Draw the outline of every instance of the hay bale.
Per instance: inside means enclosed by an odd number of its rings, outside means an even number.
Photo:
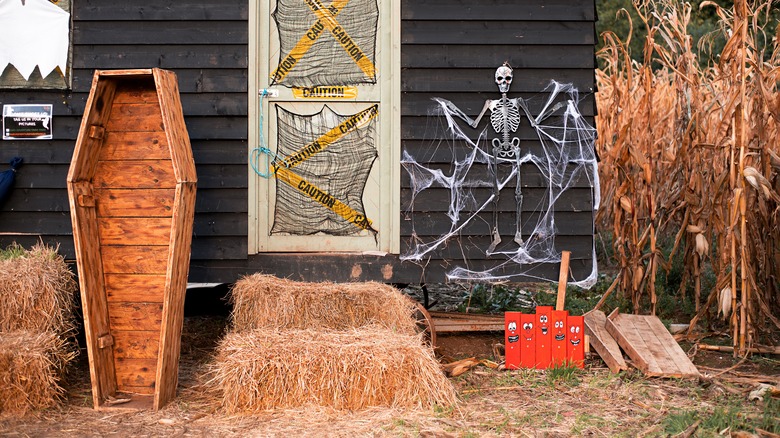
[[[21,250],[17,244],[5,252],[14,256],[0,261],[0,332],[23,331],[42,332],[51,330],[59,334],[71,333],[74,328],[74,314],[76,283],[72,272],[61,257],[57,254],[57,250],[42,244],[37,244],[28,251]]]
[[[326,332],[314,330],[272,330],[264,329],[227,334],[218,346],[210,383],[221,393],[223,407],[231,413],[263,411],[269,409],[317,405],[352,410],[375,406],[396,407],[431,407],[436,404],[451,405],[456,399],[454,388],[441,371],[430,347],[425,345],[420,336],[402,334],[380,327],[373,326],[339,332]]]
[[[76,349],[52,331],[37,333],[22,331],[18,332],[4,333],[0,336],[0,415],[17,414],[22,415],[31,410],[49,407],[62,398],[65,392],[59,384],[67,364],[76,357]]]
[[[231,301],[233,305],[233,330],[239,332],[256,329],[302,329],[311,328],[341,330],[368,325],[380,325],[398,332],[411,335],[416,333],[415,303],[392,286],[374,282],[350,283],[319,283],[299,282],[262,274],[253,274],[238,281],[231,290]]]

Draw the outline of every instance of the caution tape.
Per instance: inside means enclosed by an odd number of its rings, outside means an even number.
[[[372,119],[378,115],[378,105],[375,104],[353,115],[295,153],[291,154],[280,160],[272,162],[271,166],[277,179],[286,183],[325,207],[330,209],[353,225],[365,230],[373,230],[371,221],[367,217],[296,174],[291,169],[327,147],[348,133],[368,124]]]
[[[270,76],[274,83],[281,82],[313,45],[314,43],[327,29],[350,57],[367,76],[373,80],[376,74],[374,63],[364,53],[335,18],[341,10],[345,7],[349,0],[334,0],[327,8],[318,0],[304,0],[310,9],[314,12],[318,19],[300,39]]]
[[[306,3],[330,31],[333,36],[350,56],[363,72],[371,79],[375,79],[375,67],[373,63],[355,43],[344,28],[336,21],[335,17],[326,13],[325,8],[319,0],[306,0]]]
[[[285,77],[312,46],[322,33],[325,28],[319,18],[299,40],[293,48],[288,54],[280,63],[276,70],[271,75],[273,82],[281,82]],[[334,0],[326,11],[334,17],[345,7],[349,0]]]
[[[286,183],[325,207],[333,211],[348,222],[364,230],[373,230],[371,221],[363,214],[355,210],[329,194],[310,182],[304,179],[287,168],[276,165],[272,165],[277,179]]]
[[[347,86],[317,86],[313,87],[293,87],[292,90],[294,98],[299,99],[353,99],[357,98],[358,92],[357,87]]]
[[[315,154],[325,149],[331,144],[348,133],[357,129],[369,123],[378,113],[378,105],[375,104],[367,108],[350,117],[345,121],[327,132],[314,141],[306,145],[298,151],[285,157],[281,161],[283,166],[289,168],[295,167]]]

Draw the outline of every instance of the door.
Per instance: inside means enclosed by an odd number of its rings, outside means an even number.
[[[255,62],[250,64],[250,95],[249,252],[280,251],[302,252],[313,251],[363,251],[398,252],[400,120],[398,106],[400,83],[398,30],[399,7],[388,0],[334,0],[328,4],[321,0],[260,0],[252,14],[257,23],[251,24],[250,47]]]

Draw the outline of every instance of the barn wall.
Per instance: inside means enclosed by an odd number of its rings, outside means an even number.
[[[248,1],[242,0],[123,1],[73,0],[73,89],[68,91],[0,90],[0,103],[54,103],[53,141],[0,141],[0,163],[7,163],[12,156],[23,156],[25,164],[18,173],[15,191],[0,211],[0,246],[16,241],[28,247],[40,239],[60,246],[60,252],[70,259],[74,256],[65,180],[94,70],[159,67],[175,71],[178,76],[186,124],[190,135],[199,178],[190,281],[233,282],[242,274],[259,270],[310,280],[374,279],[391,282],[442,282],[447,263],[436,258],[453,256],[445,251],[438,253],[425,269],[392,256],[263,254],[247,258],[247,218],[248,44]],[[594,34],[595,6],[593,0],[486,0],[470,2],[461,0],[402,0],[402,148],[421,156],[431,138],[426,136],[427,117],[433,96],[448,98],[469,114],[476,116],[485,100],[497,98],[492,72],[509,57],[517,79],[510,92],[524,95],[538,93],[551,78],[576,84],[581,91],[594,88]],[[561,236],[573,253],[574,273],[589,271],[592,242],[592,203],[589,186],[572,193],[569,211],[560,212],[571,224]],[[414,213],[429,222],[428,233],[435,235],[442,218],[446,193],[431,195],[431,201]],[[403,176],[401,210],[409,204],[409,180]],[[585,97],[581,109],[586,116],[593,117],[593,95]],[[448,164],[445,155],[422,157],[432,166]],[[471,255],[475,267],[492,263],[476,252]],[[410,228],[402,228],[402,252],[410,239]],[[540,267],[555,279],[558,266]],[[522,140],[531,141],[532,133],[525,129]]]
[[[513,68],[514,79],[507,97],[536,98],[552,78],[559,82],[572,83],[580,90],[582,99],[580,110],[592,125],[595,108],[593,92],[594,88],[595,1],[589,0],[489,0],[478,2],[443,0],[416,1],[405,0],[402,9],[402,149],[428,167],[452,173],[452,154],[450,148],[432,146],[441,135],[432,125],[429,113],[435,106],[431,99],[437,97],[449,100],[473,118],[480,113],[486,100],[501,98],[493,78],[496,68],[507,60]],[[590,182],[581,179],[563,195],[556,207],[555,218],[559,226],[555,242],[555,249],[572,251],[572,277],[581,279],[591,272],[593,241],[593,197]],[[450,221],[446,215],[451,200],[447,188],[431,188],[420,193],[412,206],[411,182],[407,172],[403,172],[401,208],[408,211],[402,221],[402,253],[417,241],[430,241],[450,229]],[[478,221],[460,232],[459,237],[431,253],[425,271],[432,277],[440,276],[458,264],[476,271],[485,271],[500,262],[500,257],[485,257],[485,250],[490,244],[490,213],[486,211],[482,222]],[[524,201],[522,215],[532,216],[536,197],[541,196],[546,185],[533,165],[524,165],[522,169]],[[516,205],[511,188],[507,186],[500,196],[500,226],[503,242],[511,241]],[[541,151],[536,134],[524,118],[516,135],[521,139],[521,150]],[[534,268],[532,277],[522,275],[514,279],[532,280],[537,276],[556,280],[558,265],[552,263]],[[529,267],[510,264],[500,274],[523,273]],[[478,133],[461,123],[461,128],[474,139]],[[482,200],[491,193],[490,187],[482,189]],[[488,123],[483,119],[479,131]]]
[[[26,246],[34,244],[40,237],[46,243],[59,244],[61,253],[67,258],[74,258],[74,250],[65,181],[80,123],[95,69],[162,68],[177,72],[187,128],[190,136],[199,177],[192,257],[193,262],[213,259],[246,260],[247,198],[246,154],[247,148],[247,64],[248,4],[246,0],[118,1],[92,0],[73,0],[73,74],[72,91],[22,90],[0,90],[0,104],[21,103],[54,103],[53,141],[0,141],[0,163],[7,163],[11,157],[22,156],[26,162],[19,170],[13,195],[0,211],[0,246],[15,241]]]

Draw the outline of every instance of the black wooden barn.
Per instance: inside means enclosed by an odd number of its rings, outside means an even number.
[[[564,182],[551,200],[549,180],[538,164],[505,160],[493,170],[488,159],[477,157],[468,169],[461,167],[474,147],[487,151],[495,133],[487,113],[476,130],[457,118],[453,119],[474,144],[453,137],[434,97],[447,99],[472,119],[480,113],[486,100],[501,100],[493,74],[506,60],[514,70],[508,98],[544,102],[550,80],[573,84],[579,91],[580,120],[593,125],[596,9],[594,0],[351,0],[179,0],[61,0],[58,5],[71,11],[69,66],[65,81],[57,70],[44,80],[37,69],[25,82],[9,63],[0,79],[0,104],[53,104],[53,140],[0,140],[0,171],[16,155],[24,158],[11,196],[0,208],[0,246],[17,242],[28,247],[40,240],[57,246],[67,260],[75,257],[65,180],[94,70],[160,68],[176,72],[198,174],[197,200],[189,281],[231,283],[246,273],[262,272],[311,281],[376,280],[389,283],[430,283],[451,280],[557,280],[559,252],[572,251],[570,280],[580,281],[595,273],[593,221],[597,184],[586,171],[571,175],[579,154],[545,158],[563,160]],[[323,147],[324,126],[331,124],[370,139],[370,148],[349,167],[332,168],[350,145],[340,146],[337,134]],[[519,216],[525,244],[548,232],[545,254],[520,257],[510,248]],[[519,138],[520,150],[544,156],[537,132],[524,113],[519,127],[508,139]],[[566,105],[557,105],[543,122],[556,132],[566,121]],[[490,251],[494,224],[499,225],[502,244]],[[329,44],[319,63],[303,61]],[[458,170],[469,176],[463,180],[442,184]],[[524,200],[519,210],[515,186]],[[320,149],[304,151],[319,140]],[[554,211],[554,222],[541,216]],[[330,182],[343,178],[341,189]],[[331,193],[345,189],[343,199]],[[540,231],[538,223],[552,225]],[[576,135],[591,133],[583,127]],[[515,165],[521,178],[511,173]]]

